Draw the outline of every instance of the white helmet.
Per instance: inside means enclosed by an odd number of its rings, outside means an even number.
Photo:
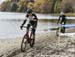
[[[64,15],[64,12],[61,12],[60,15]]]

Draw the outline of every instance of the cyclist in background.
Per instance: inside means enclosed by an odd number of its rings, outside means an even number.
[[[65,25],[66,23],[66,17],[64,13],[65,12],[61,12],[59,18],[58,23]],[[65,27],[62,27],[61,32],[64,33],[65,33]]]
[[[36,13],[35,15],[32,11],[32,9],[28,9],[27,11],[26,18],[20,27],[22,29],[24,25],[26,22],[27,21],[29,21],[27,25],[26,31],[26,35],[28,35],[29,31],[29,29],[32,25],[32,31],[34,35],[33,37],[35,42],[35,33],[37,26],[38,19],[36,15]]]

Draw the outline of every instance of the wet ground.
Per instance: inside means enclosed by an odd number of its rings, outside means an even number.
[[[25,52],[21,52],[21,50],[20,50],[20,45],[17,45],[13,47],[10,50],[6,51],[5,53],[0,55],[0,57],[75,57],[75,39],[74,38],[72,39],[70,37],[64,37],[64,36],[61,36],[61,38],[60,41],[57,40],[58,38],[57,36],[52,36],[55,35],[53,33],[49,35],[49,33],[47,33],[45,34],[46,36],[39,35],[39,37],[41,37],[41,38],[38,38],[38,40],[36,39],[36,43],[35,43],[35,46],[33,48],[31,48],[28,46],[27,50]],[[74,35],[75,38],[75,35]],[[37,37],[36,37],[37,38]],[[43,38],[44,37],[44,38]]]

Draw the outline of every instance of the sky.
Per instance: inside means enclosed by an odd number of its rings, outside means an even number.
[[[0,0],[0,4],[1,3],[5,0]]]

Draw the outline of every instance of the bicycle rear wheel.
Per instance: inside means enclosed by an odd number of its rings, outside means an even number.
[[[22,40],[21,45],[21,51],[24,52],[26,51],[27,47],[27,42],[28,44],[27,40],[27,36],[25,35]]]

